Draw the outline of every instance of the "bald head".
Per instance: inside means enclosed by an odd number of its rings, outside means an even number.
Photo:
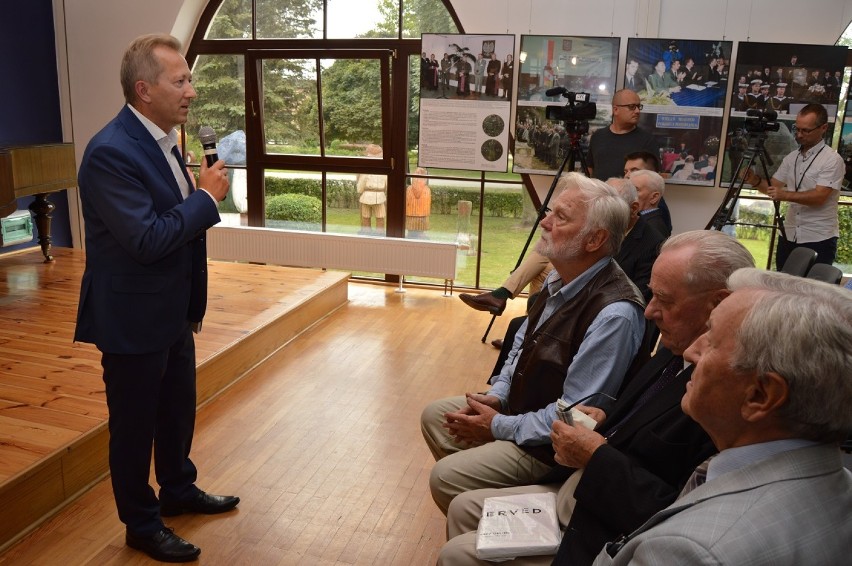
[[[613,105],[630,104],[640,104],[640,99],[637,93],[630,89],[621,89],[614,94],[612,99]]]
[[[616,133],[625,133],[634,129],[637,125],[639,120],[641,101],[637,93],[629,89],[622,89],[615,93],[612,100],[612,109],[613,121],[610,129]]]

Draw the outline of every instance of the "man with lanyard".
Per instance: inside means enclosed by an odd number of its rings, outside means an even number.
[[[839,234],[838,213],[839,192],[845,171],[843,159],[832,149],[826,145],[823,139],[828,125],[827,111],[822,105],[813,103],[802,108],[796,118],[795,135],[800,147],[785,157],[780,166],[768,182],[752,171],[748,171],[746,180],[753,186],[777,202],[784,201],[789,202],[784,224],[786,237],[779,237],[776,255],[776,268],[780,271],[791,251],[797,247],[806,247],[817,251],[817,263],[832,264],[835,258]]]

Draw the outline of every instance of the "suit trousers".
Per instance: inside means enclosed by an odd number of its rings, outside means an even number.
[[[188,499],[196,493],[197,470],[189,457],[194,430],[196,403],[196,373],[194,340],[188,322],[185,330],[171,347],[162,351],[137,355],[102,353],[102,362],[109,416],[109,461],[112,485],[119,517],[130,532],[140,536],[152,535],[163,528],[158,499],[149,483],[151,456],[153,446],[156,479],[160,487],[159,498],[173,502]]]
[[[430,491],[437,506],[446,514],[451,501],[461,493],[476,489],[510,487],[535,484],[554,468],[531,456],[512,441],[497,440],[476,446],[457,443],[442,426],[445,413],[457,411],[466,404],[464,395],[439,400],[427,405],[421,416],[421,430],[428,446],[436,461],[430,475]]]
[[[521,263],[501,285],[510,292],[514,298],[530,283],[530,294],[540,291],[544,281],[552,266],[547,258],[534,250],[529,250]]]

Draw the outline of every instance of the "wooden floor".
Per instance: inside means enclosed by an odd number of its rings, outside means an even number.
[[[0,476],[0,550],[47,516],[105,476],[108,433],[106,423],[107,415],[99,360],[101,356],[92,345],[73,343],[74,318],[85,256],[79,251],[55,249],[56,263],[44,264],[39,252],[31,251],[0,256],[0,288],[3,292],[0,310]],[[204,330],[196,340],[198,355],[198,399],[201,404],[232,384],[278,348],[347,301],[347,273],[211,262],[209,270],[213,278]]]
[[[491,316],[467,308],[455,297],[443,297],[440,290],[407,288],[407,293],[396,293],[394,286],[348,284],[349,302],[287,345],[199,410],[192,456],[200,471],[199,486],[215,493],[237,493],[243,500],[236,512],[218,517],[187,516],[168,520],[168,525],[202,548],[201,564],[432,564],[444,539],[444,519],[428,494],[428,474],[433,461],[420,436],[418,421],[422,407],[435,398],[482,388],[498,352],[479,340]],[[123,546],[123,527],[116,516],[108,480],[101,481],[0,557],[0,564],[154,564],[149,559]],[[85,361],[80,371],[92,388],[99,380],[96,352],[82,351],[72,353]],[[511,316],[523,314],[523,301],[512,301],[488,338],[501,337]],[[9,278],[22,282],[42,269],[31,263]],[[80,403],[92,396],[70,396]],[[73,287],[77,282],[65,281],[59,286]],[[211,280],[220,276],[211,267]]]

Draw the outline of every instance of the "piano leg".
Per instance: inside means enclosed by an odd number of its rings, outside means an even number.
[[[45,259],[45,263],[52,262],[54,258],[51,254],[51,215],[56,206],[47,199],[47,193],[41,193],[36,195],[34,201],[28,206],[29,210],[33,213],[39,236],[39,242]]]

